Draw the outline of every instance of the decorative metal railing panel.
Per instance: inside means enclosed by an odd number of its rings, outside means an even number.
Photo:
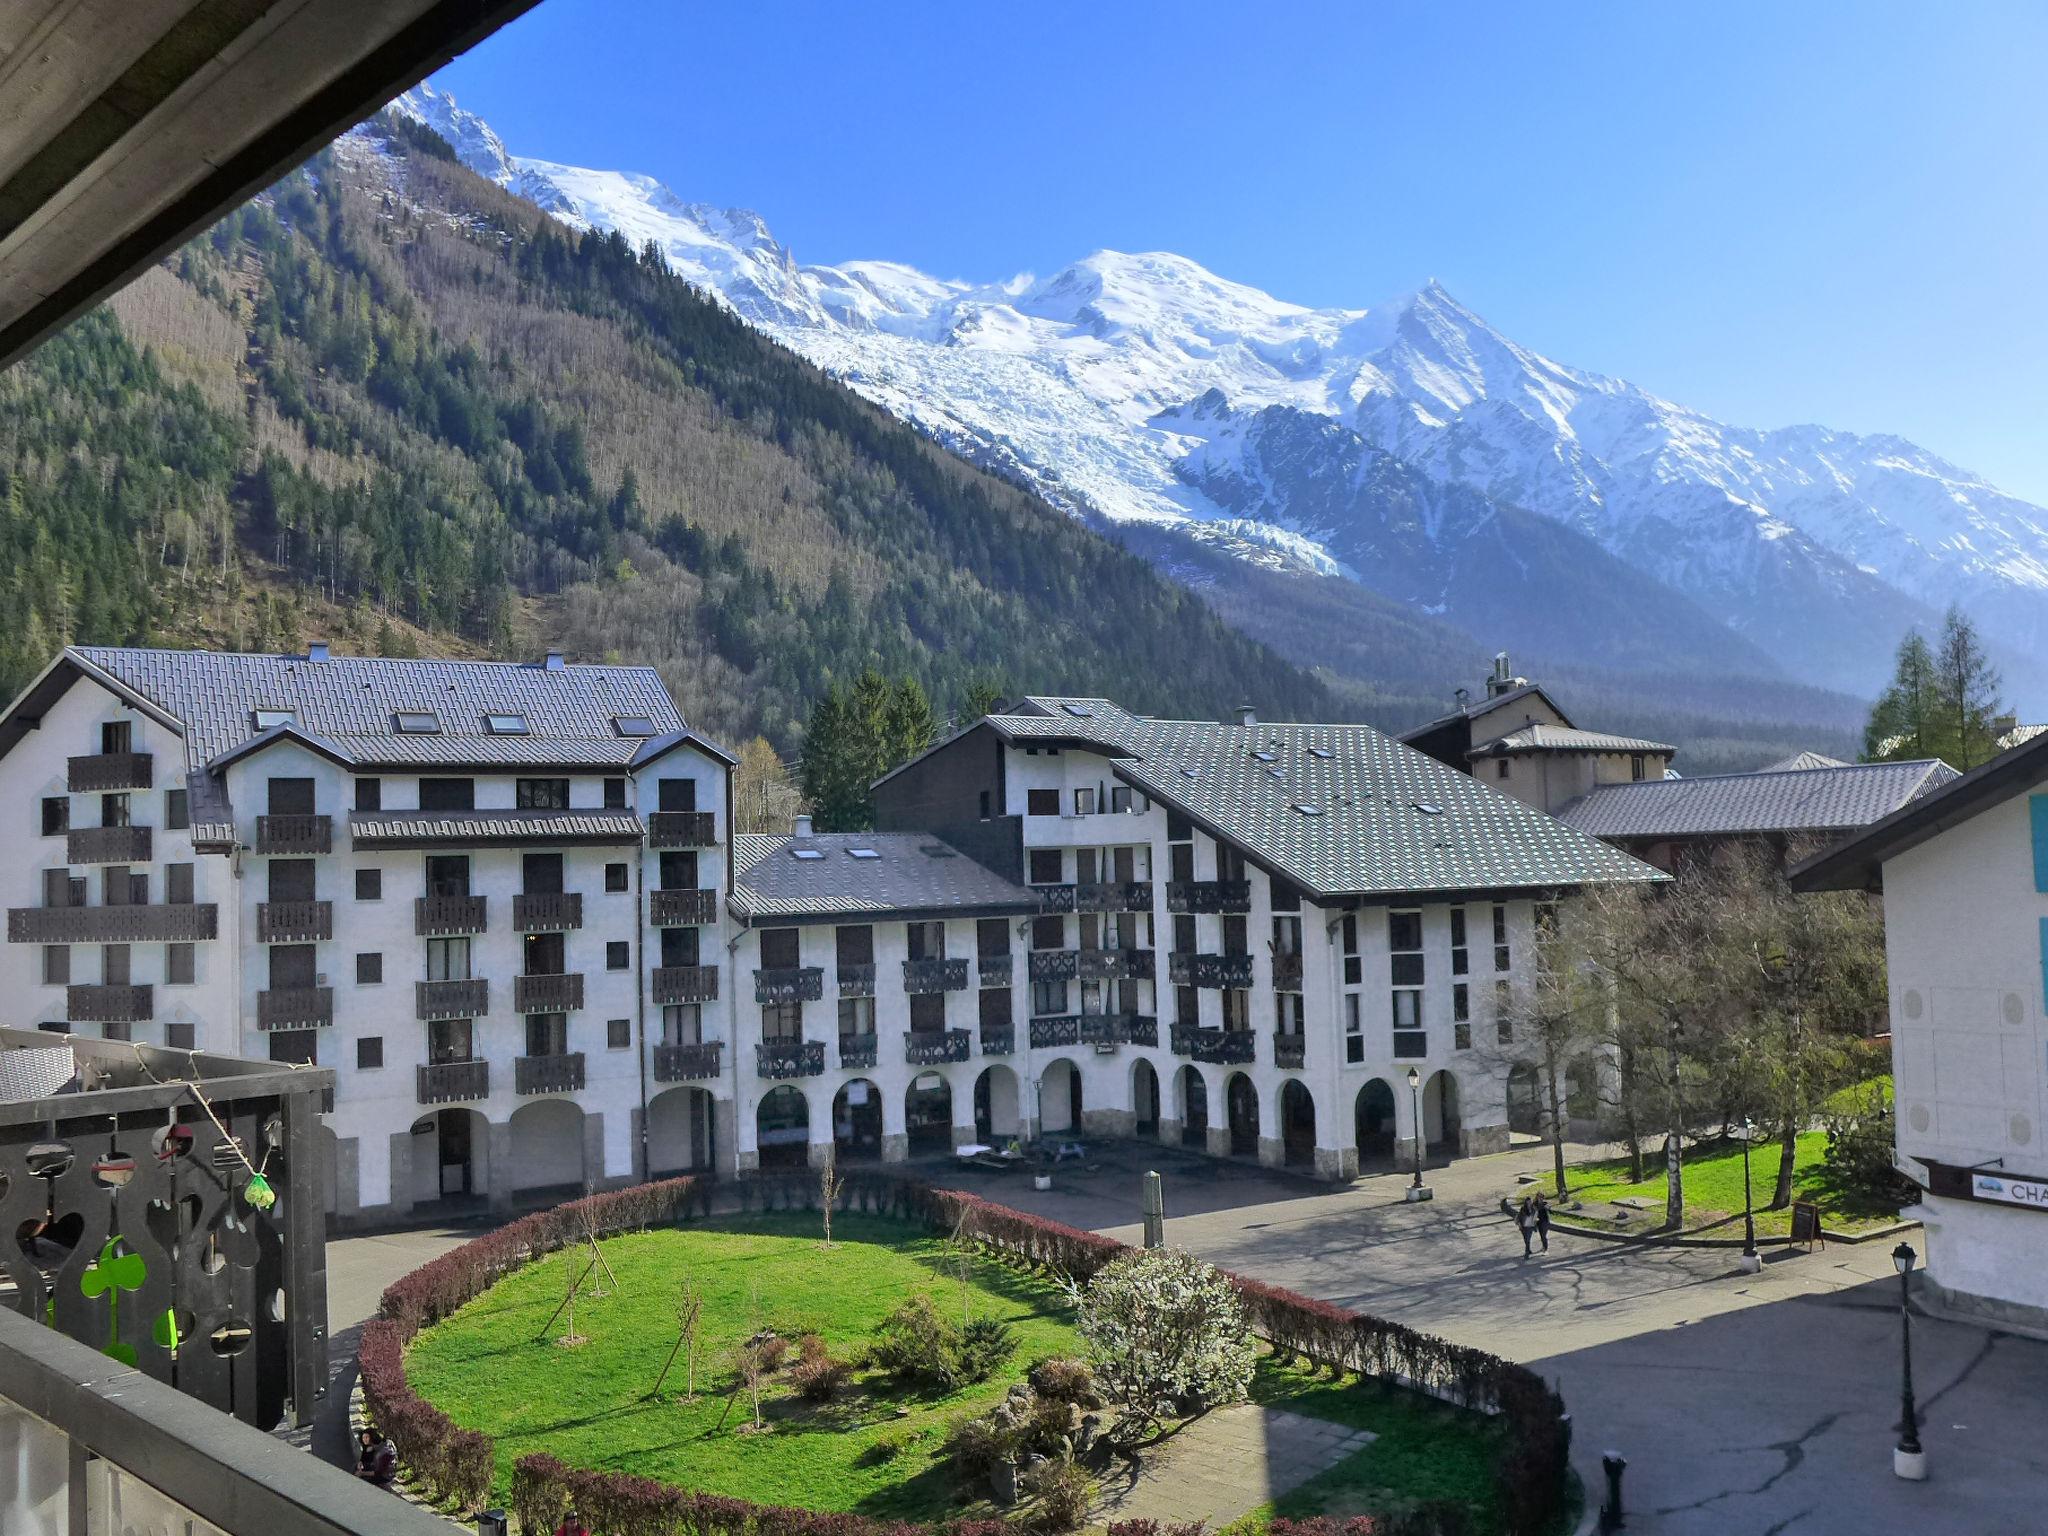
[[[698,812],[654,812],[649,819],[649,841],[652,848],[659,850],[707,849],[716,846],[715,816],[710,811]]]
[[[821,967],[765,967],[754,970],[756,1002],[761,1005],[821,1000],[823,995],[823,972]]]
[[[838,965],[836,971],[837,992],[840,997],[873,997],[876,993],[877,968],[873,962]]]
[[[841,1034],[838,1038],[838,1059],[840,1068],[844,1070],[862,1070],[875,1068],[878,1058],[878,1036],[873,1033],[863,1034]]]
[[[1275,954],[1272,960],[1273,982],[1275,989],[1283,991],[1298,992],[1303,989],[1303,957],[1299,954]]]
[[[1188,954],[1175,952],[1169,956],[1169,980],[1172,984],[1217,989],[1247,989],[1252,983],[1253,967],[1251,954]]]
[[[257,938],[260,943],[289,943],[331,940],[333,933],[333,902],[326,900],[303,901],[259,902],[257,908]]]
[[[151,828],[144,826],[103,826],[71,829],[66,837],[66,856],[68,864],[146,863],[151,861],[153,844]]]
[[[445,1104],[486,1099],[489,1095],[489,1063],[483,1059],[423,1064],[416,1067],[416,1100],[423,1105]]]
[[[149,789],[153,783],[153,754],[132,752],[71,756],[67,763],[67,790],[72,793],[116,792]]]
[[[911,1065],[927,1065],[966,1061],[971,1052],[971,1036],[966,1029],[950,1029],[942,1031],[905,1031],[905,1062]]]
[[[255,851],[261,855],[322,855],[332,851],[332,817],[324,814],[267,814],[257,816]]]
[[[902,963],[904,993],[911,995],[929,995],[967,989],[969,979],[968,962],[965,958],[908,960]]]
[[[700,926],[715,923],[718,919],[718,890],[710,888],[657,890],[650,893],[650,924],[656,927]]]
[[[1125,1042],[1125,1027],[1123,1015],[1118,1014],[1083,1014],[1080,1020],[1080,1043],[1103,1048],[1113,1048]]]
[[[218,937],[218,909],[214,903],[17,908],[8,912],[8,940],[22,943],[129,943],[202,941]]]
[[[1166,905],[1169,913],[1201,915],[1225,913],[1242,913],[1250,911],[1250,884],[1248,880],[1207,880],[1203,881],[1170,881],[1166,888]]]
[[[520,1095],[580,1091],[585,1085],[585,1055],[579,1052],[551,1055],[525,1055],[514,1058],[515,1074],[515,1091]]]
[[[1010,953],[977,955],[977,980],[982,988],[1011,986],[1014,971],[1014,957]]]
[[[1134,1045],[1156,1047],[1160,1041],[1157,1016],[1132,1014],[1124,1016],[1125,1040]]]
[[[416,981],[416,1018],[422,1021],[481,1017],[488,1013],[488,978],[477,978]]]
[[[415,932],[418,937],[442,937],[481,934],[487,930],[487,898],[481,895],[427,895],[415,900]]]
[[[583,899],[581,893],[520,893],[513,896],[513,928],[518,933],[557,932],[578,930],[583,926]]]
[[[653,998],[658,1005],[697,1003],[715,1000],[719,994],[719,972],[716,966],[657,967],[653,973]]]
[[[515,978],[514,1011],[521,1014],[566,1012],[581,1009],[584,1005],[584,976],[580,973],[521,975]]]
[[[763,1041],[757,1045],[757,1073],[765,1079],[784,1079],[822,1074],[825,1068],[825,1046],[823,1041],[797,1040]]]
[[[1035,1049],[1080,1044],[1080,1017],[1076,1015],[1059,1015],[1036,1018],[1029,1021],[1029,1045]]]
[[[1070,884],[1032,886],[1033,894],[1037,897],[1040,912],[1047,914],[1060,914],[1074,912],[1076,899],[1076,887]]]
[[[1078,956],[1075,950],[1041,950],[1030,953],[1028,963],[1028,976],[1034,982],[1076,979],[1078,972]]]
[[[670,1083],[705,1080],[719,1077],[723,1042],[711,1041],[691,1044],[657,1045],[654,1049],[654,1074],[657,1082]]]
[[[72,984],[67,987],[67,1017],[70,1022],[129,1023],[148,1021],[152,1017],[153,988],[149,985],[105,984]]]
[[[1139,912],[1152,910],[1154,885],[1149,881],[1081,883],[1075,887],[1075,906],[1079,911],[1100,912]]]
[[[1255,1060],[1254,1036],[1250,1030],[1226,1030],[1206,1029],[1191,1025],[1175,1024],[1171,1030],[1171,1049],[1178,1055],[1189,1057],[1196,1061],[1223,1064],[1244,1064]]]
[[[258,1028],[265,1031],[284,1029],[332,1026],[333,1020],[333,988],[324,986],[275,988],[257,992]]]
[[[1154,950],[1146,949],[1084,949],[1078,952],[1078,976],[1082,979],[1151,979],[1155,972]]]
[[[1274,1032],[1274,1058],[1276,1067],[1283,1069],[1301,1069],[1305,1062],[1305,1038],[1302,1034],[1283,1032]]]
[[[1005,1023],[1001,1024],[981,1024],[979,1032],[981,1054],[990,1056],[1013,1054],[1015,1047],[1015,1024]]]

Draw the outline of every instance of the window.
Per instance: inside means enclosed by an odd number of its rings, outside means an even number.
[[[564,893],[563,855],[559,853],[527,853],[521,857],[522,891],[528,895],[559,895]]]
[[[354,874],[354,892],[356,901],[376,901],[381,899],[381,868],[358,868]]]
[[[374,777],[364,777],[354,780],[354,809],[359,812],[377,812],[382,810],[381,779]]]
[[[1220,992],[1224,1028],[1228,1030],[1244,1030],[1250,1028],[1249,1003],[1249,993],[1246,989],[1228,988]]]
[[[136,871],[129,877],[128,900],[131,905],[145,906],[149,904],[149,877],[147,871]]]
[[[871,997],[841,997],[838,1001],[838,1030],[842,1037],[871,1035],[875,1033],[875,1000]]]
[[[317,1065],[317,1043],[319,1032],[316,1028],[293,1030],[275,1030],[268,1033],[269,1057],[273,1062],[286,1064]]]
[[[700,867],[696,851],[667,851],[660,854],[658,888],[664,890],[694,890],[700,887]]]
[[[946,1022],[946,999],[943,993],[914,995],[910,997],[909,1021],[911,1030],[921,1032],[943,1032]]]
[[[1422,916],[1419,910],[1391,911],[1388,918],[1389,945],[1392,983],[1397,987],[1420,987],[1424,981],[1424,957],[1422,953]]]
[[[363,1036],[356,1040],[356,1066],[358,1070],[376,1070],[384,1067],[382,1036]]]
[[[631,1047],[631,1020],[627,1018],[607,1019],[606,1028],[606,1044],[608,1050],[621,1050]]]
[[[105,827],[125,827],[130,825],[130,796],[126,793],[109,793],[100,795],[100,826]]]
[[[660,965],[664,968],[695,967],[701,963],[701,930],[696,927],[660,929]]]
[[[507,736],[524,736],[530,733],[526,715],[511,713],[494,713],[484,716],[485,729],[488,734]]]
[[[1451,931],[1451,972],[1454,976],[1465,975],[1468,970],[1467,927],[1467,914],[1462,906],[1452,908],[1450,913]]]
[[[430,1065],[472,1060],[473,1021],[469,1019],[430,1020],[428,1027],[428,1048]]]
[[[567,1055],[567,1018],[565,1013],[539,1013],[528,1015],[525,1021],[526,1055],[530,1057],[551,1057]]]
[[[1012,1020],[1012,995],[1010,987],[993,987],[982,989],[978,995],[978,1021],[983,1030],[1007,1026]]]
[[[1248,918],[1242,914],[1229,914],[1222,917],[1221,922],[1222,952],[1227,955],[1248,955]]]
[[[45,985],[68,985],[71,977],[70,950],[69,945],[54,944],[42,946],[42,980]]]
[[[1031,945],[1034,950],[1057,950],[1065,947],[1065,928],[1064,919],[1057,915],[1037,916],[1031,920]]]
[[[761,1011],[761,1031],[764,1040],[796,1040],[802,1038],[802,1005],[799,1001],[763,1004]]]
[[[394,729],[397,734],[439,734],[441,728],[436,714],[431,711],[399,711],[394,716]]]
[[[188,830],[190,825],[189,806],[189,791],[185,789],[173,789],[165,791],[165,826],[167,830]]]
[[[914,961],[927,960],[943,960],[945,956],[945,926],[942,921],[907,923],[908,958]]]
[[[1427,1055],[1427,1035],[1421,1026],[1420,1009],[1420,992],[1398,991],[1392,994],[1393,1055],[1397,1058],[1415,1058]]]
[[[1462,1023],[1468,1021],[1470,1016],[1469,985],[1465,983],[1457,983],[1452,988],[1453,1016],[1454,1022]]]
[[[1280,1034],[1299,1036],[1304,1032],[1305,1017],[1304,998],[1300,993],[1283,993],[1276,1000],[1276,1028]]]
[[[665,813],[693,813],[698,809],[697,798],[697,783],[693,778],[674,777],[658,780],[658,810]]]
[[[1495,971],[1506,971],[1511,969],[1511,957],[1508,938],[1507,909],[1505,905],[1497,904],[1492,907],[1492,925]]]
[[[425,941],[426,979],[430,981],[471,979],[471,940],[465,937],[430,938]]]
[[[41,802],[41,831],[44,836],[62,835],[69,830],[70,810],[70,801],[68,796],[45,797]]]
[[[429,855],[425,861],[427,894],[434,896],[465,896],[470,894],[470,858],[466,855]]]
[[[1505,757],[1500,757],[1496,763],[1496,774],[1499,779],[1507,779],[1510,775],[1510,761]]]
[[[446,812],[453,811],[466,811],[474,809],[474,780],[467,778],[421,778],[419,785],[419,808],[424,811]]]
[[[1074,814],[1078,816],[1095,814],[1096,806],[1096,790],[1092,788],[1080,788],[1073,791]]]
[[[273,777],[268,780],[267,793],[267,808],[270,815],[310,815],[315,813],[315,785],[311,777]]]
[[[1060,882],[1063,862],[1061,851],[1056,849],[1032,849],[1029,856],[1029,882],[1033,884],[1051,884]]]
[[[190,905],[195,901],[195,866],[191,863],[174,863],[166,866],[166,901],[174,905]]]
[[[1059,812],[1059,794],[1057,789],[1032,788],[1027,791],[1027,814],[1035,816],[1057,816]]]
[[[1186,816],[1170,809],[1167,813],[1167,837],[1170,842],[1190,841],[1192,837],[1192,823]]]
[[[102,944],[101,949],[101,984],[113,986],[125,986],[131,984],[131,950],[128,944]]]
[[[121,906],[129,904],[132,887],[130,869],[126,866],[110,866],[102,869],[103,893],[103,903],[108,906]]]
[[[1061,1015],[1067,1011],[1068,1001],[1067,983],[1063,980],[1033,981],[1032,988],[1032,1011],[1035,1016]]]
[[[839,968],[872,964],[874,959],[873,930],[872,925],[842,925],[835,929],[835,951],[836,963]]]
[[[1495,1005],[1497,1036],[1498,1041],[1503,1044],[1512,1043],[1513,1035],[1513,1002],[1510,982],[1498,979],[1495,983]]]
[[[1238,881],[1246,878],[1246,867],[1242,852],[1234,847],[1219,843],[1216,849],[1217,875],[1218,881]]]
[[[173,1049],[192,1050],[195,1044],[195,1027],[190,1021],[167,1021],[165,1025],[165,1045]]]
[[[1127,786],[1113,786],[1110,790],[1109,810],[1113,813],[1122,814],[1132,812],[1132,790]]]
[[[530,976],[554,976],[566,974],[566,936],[559,932],[526,934],[522,939],[523,974]]]
[[[604,888],[606,892],[616,893],[628,891],[629,887],[629,864],[622,862],[609,862],[604,867]]]
[[[65,867],[43,870],[43,905],[48,908],[64,908],[85,905],[85,877],[73,877]]]
[[[1191,986],[1178,986],[1175,990],[1175,1023],[1191,1028],[1199,1026],[1199,993]]]
[[[166,945],[165,962],[165,979],[167,985],[190,985],[194,983],[196,970],[196,946],[189,942],[175,942]]]
[[[693,1003],[665,1005],[662,1012],[662,1045],[696,1045],[702,1043],[702,1022],[701,1005]]]
[[[108,1021],[101,1024],[101,1038],[114,1041],[129,1041],[132,1037],[131,1025],[127,1022]]]
[[[652,737],[656,732],[655,725],[651,718],[643,715],[619,715],[613,717],[613,726],[618,735],[625,737]]]
[[[364,952],[356,954],[356,981],[358,985],[370,985],[379,984],[383,981],[382,952]]]
[[[608,776],[603,782],[603,805],[605,809],[619,810],[626,808],[626,779]]]
[[[764,968],[777,969],[796,968],[800,963],[800,946],[798,929],[792,928],[760,929],[760,945],[761,963]]]
[[[516,781],[516,808],[524,810],[562,810],[569,808],[569,780],[565,778],[521,778]]]
[[[1639,752],[1631,754],[1631,777],[1633,781],[1640,781],[1645,778],[1646,768],[1645,754]]]
[[[981,790],[978,796],[979,820],[986,821],[991,818],[991,793],[987,790]]]
[[[296,724],[295,711],[285,708],[258,708],[252,711],[252,724],[255,731],[260,733]]]
[[[606,945],[606,964],[608,970],[619,971],[630,969],[631,965],[630,941],[608,941]]]
[[[127,721],[105,722],[100,728],[102,754],[125,754],[132,751],[132,723]]]
[[[985,957],[1006,956],[1011,952],[1010,937],[1011,933],[1008,919],[978,919],[976,926],[976,955]]]

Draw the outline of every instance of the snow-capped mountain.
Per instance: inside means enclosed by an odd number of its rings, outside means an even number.
[[[1482,525],[1498,558],[1492,577],[1609,565],[1641,577],[1613,600],[1664,606],[1678,593],[1743,639],[1734,652],[1816,682],[1868,691],[1882,677],[1900,630],[1961,599],[2012,658],[2048,652],[2048,513],[1897,437],[1858,437],[1810,426],[1761,431],[1725,425],[1624,382],[1560,365],[1505,338],[1434,283],[1372,309],[1308,309],[1225,279],[1176,254],[1099,251],[1052,275],[981,283],[937,278],[888,261],[801,265],[756,213],[686,202],[654,178],[515,157],[481,120],[426,84],[395,105],[445,136],[468,166],[568,223],[657,244],[677,271],[885,408],[1065,506],[1112,520],[1184,525],[1267,562],[1350,576],[1488,634],[1490,583],[1457,577],[1456,565]]]

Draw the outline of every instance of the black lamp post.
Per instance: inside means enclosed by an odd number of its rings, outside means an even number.
[[[1902,1377],[1900,1438],[1894,1454],[1894,1471],[1900,1478],[1923,1481],[1926,1475],[1923,1451],[1917,1433],[1917,1412],[1912,1382],[1909,1301],[1910,1274],[1917,1258],[1914,1248],[1902,1241],[1892,1252],[1893,1261],[1901,1281],[1900,1299],[1902,1332]]]
[[[1415,1164],[1413,1173],[1412,1188],[1422,1188],[1422,1168],[1424,1149],[1424,1139],[1419,1096],[1420,1077],[1417,1069],[1411,1066],[1407,1073],[1407,1082],[1411,1089],[1415,1150]]]
[[[1759,1266],[1756,1247],[1751,1186],[1751,1144],[1753,1140],[1754,1126],[1750,1117],[1746,1116],[1742,1126],[1744,1154],[1745,1216],[1745,1239],[1743,1251],[1743,1267],[1753,1273]]]

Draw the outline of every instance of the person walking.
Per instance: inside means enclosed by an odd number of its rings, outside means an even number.
[[[1551,1222],[1551,1215],[1547,1200],[1539,1191],[1535,1197],[1535,1206],[1534,1217],[1536,1230],[1539,1236],[1541,1251],[1548,1253],[1548,1238]]]
[[[1515,1214],[1516,1224],[1524,1243],[1524,1258],[1531,1256],[1536,1219],[1530,1198],[1525,1197],[1518,1207]]]

